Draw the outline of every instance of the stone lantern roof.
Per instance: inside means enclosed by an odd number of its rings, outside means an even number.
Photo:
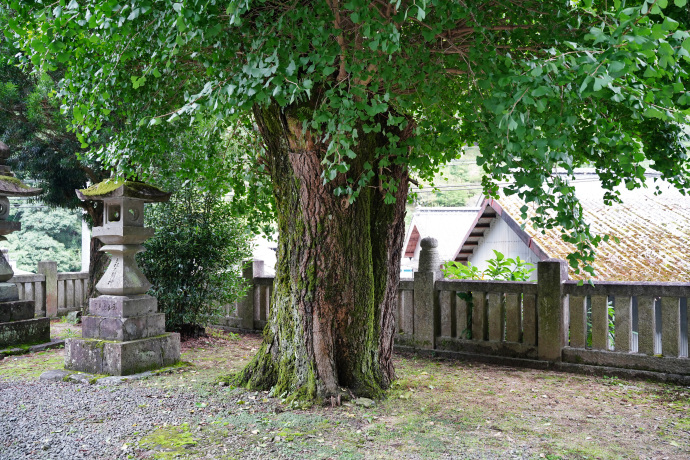
[[[10,168],[4,164],[7,159],[10,155],[10,149],[4,142],[0,141],[0,196],[17,197],[24,197],[35,196],[41,194],[43,190],[40,188],[33,188],[28,186],[15,177]]]
[[[169,200],[171,193],[165,192],[151,185],[142,182],[107,179],[107,180],[91,186],[86,189],[76,190],[77,196],[83,201],[87,200],[100,201],[112,198],[124,198],[137,199],[149,202],[165,202]]]

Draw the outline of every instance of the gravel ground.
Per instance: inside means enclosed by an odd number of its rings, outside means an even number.
[[[112,459],[153,458],[156,452],[143,452],[136,442],[153,429],[165,425],[179,426],[186,422],[194,426],[200,419],[198,403],[212,403],[216,410],[204,410],[203,416],[228,415],[232,422],[232,410],[228,411],[228,403],[235,406],[240,393],[220,399],[207,395],[203,398],[192,393],[144,387],[136,385],[103,386],[68,383],[48,383],[40,382],[0,382],[0,460],[87,459]],[[262,428],[257,422],[263,418],[261,414],[272,413],[273,403],[263,404],[256,399],[247,401],[254,409],[249,409],[242,419],[248,425],[232,428],[224,433],[224,445],[234,451],[239,446],[243,446],[238,457],[251,460],[310,458],[335,458],[315,448],[326,447],[316,436],[291,450],[286,450],[285,444],[277,444],[254,428]],[[447,453],[437,456],[442,459],[525,459],[537,457],[527,445],[521,448],[503,452],[500,456],[479,452],[463,451],[462,455]],[[228,451],[222,445],[208,445],[190,454],[197,459],[211,459],[226,458]],[[374,440],[362,435],[362,444],[357,451],[365,458],[380,458],[371,451]],[[425,457],[404,450],[398,458],[420,460]],[[366,422],[352,420],[351,432],[366,427]],[[295,416],[310,420],[308,412],[298,411]]]
[[[398,376],[386,398],[371,409],[348,403],[341,407],[292,408],[263,392],[251,392],[218,385],[218,378],[245,365],[261,343],[256,335],[227,338],[211,337],[183,344],[183,358],[190,365],[144,380],[113,386],[38,381],[39,374],[62,366],[62,349],[13,357],[0,361],[0,460],[147,459],[224,460],[234,458],[250,460],[321,459],[524,459],[646,458],[684,460],[690,458],[690,388],[652,383],[422,358],[411,355],[395,355]]]
[[[0,382],[0,460],[38,459],[113,459],[126,458],[130,448],[124,445],[129,439],[163,424],[178,425],[193,418],[190,414],[199,398],[195,395],[175,392],[174,396],[162,390],[124,385],[108,387],[67,383],[23,382]]]

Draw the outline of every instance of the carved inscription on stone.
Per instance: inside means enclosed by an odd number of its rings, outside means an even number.
[[[110,301],[103,299],[104,300],[98,299],[95,300],[98,302],[98,310],[106,312],[110,312],[116,309],[116,304],[114,301]]]
[[[120,258],[114,258],[114,260],[110,268],[111,270],[111,275],[106,283],[110,286],[112,286],[116,283],[118,270],[120,263]]]

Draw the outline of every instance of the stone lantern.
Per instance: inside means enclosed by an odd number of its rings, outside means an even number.
[[[6,257],[0,256],[0,347],[15,345],[41,343],[50,341],[50,318],[34,318],[35,312],[35,301],[19,301],[17,285],[7,282],[15,275]],[[8,197],[29,197],[39,195],[43,189],[29,187],[16,178],[9,167],[4,164],[10,153],[9,147],[0,140],[0,241],[6,241],[5,235],[21,229],[20,222],[8,221],[10,206]]]
[[[89,315],[82,318],[82,339],[71,338],[66,341],[65,368],[95,374],[126,375],[175,364],[180,358],[180,346],[179,333],[165,333],[165,314],[158,312],[157,298],[146,294],[151,285],[136,264],[135,255],[144,250],[142,243],[155,234],[153,229],[144,227],[144,204],[148,202],[166,202],[171,194],[140,182],[110,180],[76,192],[81,200],[104,201],[104,218],[102,226],[94,227],[92,235],[105,243],[101,250],[111,254],[111,261],[103,276],[95,286],[102,295],[89,301]]]

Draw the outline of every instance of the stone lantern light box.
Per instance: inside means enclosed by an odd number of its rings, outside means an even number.
[[[144,203],[148,201],[167,201],[169,194],[160,195],[149,194],[149,199],[145,199],[128,196],[112,196],[103,198],[104,206],[104,220],[102,226],[93,228],[93,236],[99,238],[105,245],[101,250],[113,254],[114,263],[110,264],[106,272],[96,286],[101,294],[116,295],[145,294],[151,286],[137,265],[134,259],[135,255],[144,248],[139,245],[155,234],[153,229],[144,227]],[[79,199],[97,199],[78,191]]]
[[[158,312],[157,298],[146,294],[151,285],[137,265],[135,255],[144,250],[142,243],[155,234],[153,229],[144,227],[144,204],[148,202],[163,202],[169,200],[170,194],[140,182],[110,180],[76,192],[80,200],[96,200],[104,202],[104,216],[103,225],[94,227],[92,234],[105,244],[101,249],[111,255],[111,261],[103,276],[95,286],[102,295],[89,301],[89,314],[82,318],[82,339],[68,339],[66,343],[65,365],[67,369],[100,374],[127,375],[173,364],[180,359],[179,333],[165,333],[165,314]]]

